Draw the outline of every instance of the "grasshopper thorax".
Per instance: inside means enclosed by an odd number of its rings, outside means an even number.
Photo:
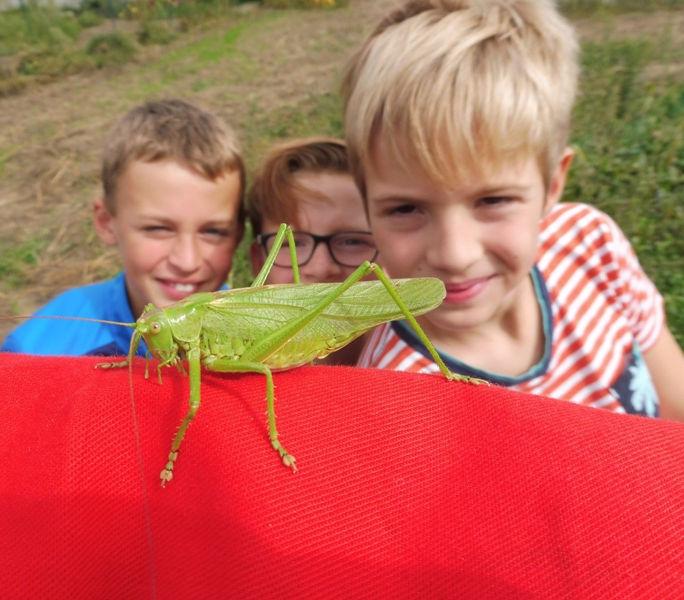
[[[175,362],[178,351],[178,347],[174,340],[172,327],[163,309],[158,308],[152,304],[148,304],[137,321],[135,329],[138,334],[145,340],[147,347],[152,354],[166,365]]]

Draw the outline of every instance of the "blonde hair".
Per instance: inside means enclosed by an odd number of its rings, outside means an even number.
[[[483,163],[493,168],[526,155],[537,158],[546,184],[566,145],[578,76],[578,46],[573,28],[558,12],[553,0],[412,0],[388,16],[376,28],[348,64],[342,88],[345,110],[345,126],[352,169],[360,189],[364,190],[363,166],[372,163],[373,145],[380,135],[402,167],[417,165],[430,179],[447,184],[479,171]]]
[[[247,216],[252,226],[253,234],[261,233],[264,219],[276,223],[286,223],[297,226],[299,198],[305,193],[309,196],[316,195],[312,190],[306,189],[297,182],[297,175],[305,173],[319,173],[324,172],[344,174],[350,174],[350,166],[344,141],[335,138],[323,137],[312,137],[292,140],[273,146],[265,157],[254,178],[247,197]]]
[[[178,98],[148,102],[134,108],[117,122],[105,143],[101,173],[105,206],[111,214],[115,214],[117,185],[119,179],[129,164],[134,161],[155,162],[165,160],[173,160],[186,166],[212,181],[229,172],[238,171],[240,178],[240,195],[244,194],[245,180],[245,171],[236,135],[230,127],[215,115]]]

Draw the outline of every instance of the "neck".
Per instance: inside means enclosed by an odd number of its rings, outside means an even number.
[[[524,373],[541,359],[544,349],[544,337],[542,313],[530,275],[515,291],[507,302],[501,306],[498,312],[481,324],[450,331],[446,334],[442,331],[435,331],[424,317],[420,321],[430,338],[439,350],[472,367],[500,375],[515,376]]]

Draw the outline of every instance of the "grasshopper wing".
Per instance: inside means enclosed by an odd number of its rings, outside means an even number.
[[[216,295],[207,305],[204,321],[205,331],[221,330],[247,347],[272,335],[275,343],[259,358],[272,368],[289,368],[321,358],[344,346],[368,330],[382,323],[403,318],[404,314],[387,292],[381,281],[363,281],[355,284],[336,298],[319,314],[309,319],[310,314],[335,294],[340,284],[273,285],[251,288],[243,288]],[[437,278],[393,279],[397,292],[414,315],[420,315],[433,309],[441,303],[445,294],[443,283]],[[285,336],[278,335],[289,328],[293,329]]]

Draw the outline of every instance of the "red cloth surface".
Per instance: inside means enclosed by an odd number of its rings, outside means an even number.
[[[279,598],[684,598],[684,425],[608,413],[489,387],[474,387],[424,375],[347,368],[307,367],[275,374],[278,420],[282,443],[297,458],[300,470],[296,475],[284,467],[267,442],[263,376],[203,374],[202,405],[182,445],[173,481],[163,490],[158,483],[173,434],[186,407],[188,379],[165,368],[163,385],[143,378],[143,360],[135,363],[133,377],[137,438],[126,370],[99,371],[91,358],[45,358],[0,354],[2,425],[0,429],[0,594],[5,598]]]

